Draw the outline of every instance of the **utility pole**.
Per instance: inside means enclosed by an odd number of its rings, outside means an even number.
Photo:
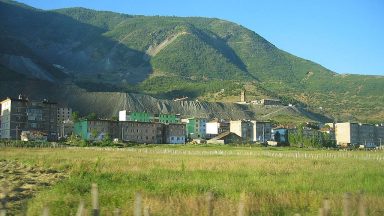
[[[124,138],[124,127],[122,124],[121,129],[121,139],[123,142]]]
[[[263,145],[265,142],[265,125],[264,124],[266,123],[263,123]]]
[[[62,125],[62,132],[61,137],[65,137],[65,124],[63,120]]]
[[[15,139],[18,140],[18,131],[19,127],[17,125],[16,128],[16,135]]]

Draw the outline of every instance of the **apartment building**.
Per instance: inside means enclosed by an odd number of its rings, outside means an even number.
[[[148,122],[142,122],[126,121],[122,121],[120,122],[119,122],[121,130],[121,137],[123,141],[135,142],[137,143],[158,144],[165,143],[164,140],[163,136],[164,132],[164,125],[160,123]]]
[[[72,117],[72,108],[66,107],[58,107],[57,110],[57,121],[59,124],[63,122],[71,119]]]
[[[72,108],[66,107],[58,107],[57,110],[57,130],[58,138],[66,137],[72,134],[73,130],[74,124],[72,120]]]
[[[230,132],[234,133],[241,137],[243,142],[245,143],[248,142],[253,142],[254,138],[253,127],[253,123],[250,121],[240,120],[236,120],[238,121],[230,121]]]
[[[264,143],[270,140],[271,140],[271,133],[272,125],[270,122],[262,121],[236,120],[238,121],[230,121],[230,132],[232,132],[236,134],[241,137],[242,137],[244,143],[245,142],[260,142]]]
[[[154,118],[155,117],[151,114],[146,112],[129,112],[126,110],[121,110],[123,111],[119,111],[119,121],[129,121],[146,122],[152,122]]]
[[[181,122],[186,124],[186,128],[187,136],[189,139],[205,139],[206,137],[206,127],[207,119],[203,118],[185,118],[187,119],[182,119]]]
[[[156,122],[164,123],[166,124],[171,123],[176,124],[174,123],[179,123],[181,122],[180,115],[178,114],[155,114],[154,117],[153,121]]]
[[[184,144],[186,141],[186,125],[184,124],[176,124],[172,123],[170,124],[165,124],[164,127],[165,127],[164,134],[164,139],[165,143],[172,144]]]
[[[335,133],[336,141],[337,145],[345,146],[352,145],[364,145],[368,147],[380,146],[384,140],[384,125],[378,125],[358,123],[346,122],[342,123],[335,123]]]
[[[145,112],[129,112],[126,110],[121,110],[123,111],[119,111],[119,121],[129,121],[146,122],[150,122],[169,123],[180,123],[180,115],[178,114],[163,114],[165,113],[157,114],[153,114]]]
[[[208,138],[212,138],[217,136],[222,133],[229,131],[229,125],[230,125],[228,121],[223,121],[215,120],[206,123],[206,137]]]
[[[85,120],[74,123],[74,131],[73,129],[74,134],[80,136],[82,139],[90,141],[100,141],[106,138],[112,139],[119,138],[120,134],[119,125],[117,121],[107,120]]]
[[[37,131],[42,133],[46,135],[48,140],[57,140],[57,104],[47,101],[49,100],[37,101],[31,101],[22,95],[19,95],[18,99],[12,98],[8,98],[0,102],[1,106],[1,130],[0,128],[1,137],[7,139],[20,139],[21,133],[23,131]]]
[[[271,133],[272,127],[272,126],[271,122],[263,121],[251,121],[253,124],[253,141],[256,142],[266,143],[268,141],[272,139]]]

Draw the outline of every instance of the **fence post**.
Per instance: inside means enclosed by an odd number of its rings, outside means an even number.
[[[135,197],[134,212],[134,216],[142,216],[142,196],[140,192],[136,192]]]
[[[329,216],[330,214],[330,208],[331,210],[330,206],[330,202],[329,199],[325,198],[327,199],[324,199],[323,206],[323,213],[325,216]]]
[[[144,209],[144,216],[150,216],[150,207],[148,206],[147,205]]]
[[[8,188],[8,184],[5,182],[4,182],[0,189],[0,216],[5,216],[7,212],[6,207],[7,202]]]
[[[352,211],[351,210],[351,202],[350,204],[351,199],[351,195],[350,193],[346,193],[344,194],[343,205],[343,215],[346,216],[350,216]]]
[[[92,198],[92,215],[95,216],[99,216],[100,212],[99,209],[98,192],[98,188],[97,184],[93,183],[92,186],[91,192]]]
[[[121,214],[121,210],[118,208],[117,207],[114,211],[114,216],[120,216]]]
[[[246,196],[245,192],[242,192],[240,195],[238,210],[238,216],[244,216],[245,214],[245,200]]]
[[[46,204],[45,204],[43,208],[42,216],[49,216],[49,210]]]
[[[213,216],[214,205],[213,204],[214,196],[212,192],[210,190],[207,194],[206,200],[207,202],[207,208],[208,214],[206,215],[210,216]]]
[[[324,209],[323,208],[319,208],[319,211],[318,216],[325,216],[324,211]]]
[[[79,204],[78,210],[77,211],[76,216],[83,216],[84,212],[83,214],[84,210],[84,202],[82,199]]]
[[[363,196],[363,192],[360,192],[358,196],[358,215],[361,216],[366,216],[366,211],[365,204]]]

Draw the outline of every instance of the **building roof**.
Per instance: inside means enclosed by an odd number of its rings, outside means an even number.
[[[119,121],[114,120],[100,119],[96,119],[90,120],[86,119],[82,119],[82,120],[77,121],[80,122],[114,122],[118,123]]]
[[[2,103],[8,100],[15,101],[28,102],[28,100],[24,99],[20,99],[7,97],[7,98],[2,100],[1,102],[0,100],[0,103]]]
[[[272,130],[289,130],[287,128],[281,127],[274,127],[276,128],[272,128]]]
[[[40,102],[46,104],[58,104],[55,102],[51,102],[45,99],[41,101],[31,101],[27,98],[13,98],[7,97],[7,98],[1,101],[0,102],[1,103],[2,103],[8,100],[14,101],[25,102]]]
[[[223,139],[227,136],[228,136],[232,134],[240,138],[242,138],[236,134],[232,132],[226,131],[228,132],[224,132],[213,138],[210,140],[219,140]]]

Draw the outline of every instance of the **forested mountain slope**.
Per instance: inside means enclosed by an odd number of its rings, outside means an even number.
[[[235,101],[243,88],[247,90],[248,99],[259,99],[267,97],[277,97],[288,103],[294,103],[309,107],[312,111],[319,112],[341,120],[382,121],[384,117],[384,76],[340,75],[313,62],[297,57],[279,49],[256,33],[237,24],[219,19],[195,17],[186,17],[136,16],[78,8],[71,8],[47,11],[37,9],[11,1],[0,0],[0,74],[5,82],[17,79],[36,79],[59,83],[70,81],[89,91],[107,91],[143,93],[162,98],[172,98],[186,95],[194,99],[217,101]]]

